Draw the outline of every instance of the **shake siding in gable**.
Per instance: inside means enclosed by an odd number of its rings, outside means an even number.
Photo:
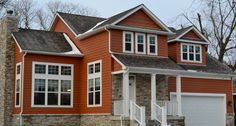
[[[82,71],[81,70],[81,59],[79,58],[64,57],[56,56],[39,55],[35,54],[27,54],[25,58],[25,63],[24,67],[25,67],[24,86],[24,107],[23,114],[69,114],[78,114],[80,108],[79,107],[79,102],[80,100],[78,96],[81,95],[81,91],[77,89],[81,89],[81,76],[80,76]],[[72,108],[44,107],[31,107],[32,81],[32,63],[33,61],[40,62],[60,63],[65,64],[73,64],[74,68],[74,79],[73,88],[74,86],[73,95],[73,103],[74,103]]]
[[[160,26],[155,23],[143,10],[140,10],[136,12],[131,15],[125,19],[118,23],[118,25],[123,25],[127,26],[140,27],[150,29],[163,30]]]
[[[24,54],[20,53],[20,50],[16,43],[14,43],[14,50],[15,48],[14,52],[15,56],[14,59],[15,57],[14,65],[15,63],[14,70],[14,76],[13,91],[13,95],[14,93],[13,98],[13,102],[14,100],[13,105],[13,112],[14,114],[19,113],[21,108],[19,107],[16,108],[15,105],[15,89],[16,75],[16,64],[23,61],[22,60],[23,55]]]
[[[111,56],[109,53],[109,49],[108,44],[109,46],[108,32],[106,31],[97,34],[88,38],[79,41],[75,36],[69,29],[61,20],[57,20],[54,26],[51,30],[54,31],[59,32],[63,32],[67,33],[77,46],[84,55],[82,59],[81,70],[81,74],[79,75],[81,78],[80,87],[77,89],[80,93],[81,94],[76,96],[79,97],[78,103],[79,105],[79,114],[105,113],[109,113],[109,115],[112,111],[111,92],[111,73],[112,69],[111,60]],[[100,107],[87,107],[87,63],[92,62],[97,60],[102,60],[102,106]]]
[[[182,92],[195,93],[215,93],[226,94],[226,99],[227,111],[228,113],[232,113],[233,112],[233,108],[232,105],[228,105],[229,102],[233,103],[232,88],[231,80],[223,80],[209,79],[191,78],[182,78],[181,81]],[[169,92],[176,92],[176,78],[174,77],[170,77],[168,83]]]

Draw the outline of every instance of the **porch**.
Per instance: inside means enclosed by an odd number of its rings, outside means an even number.
[[[184,118],[182,117],[181,102],[181,75],[171,75],[163,73],[162,74],[152,73],[137,72],[125,71],[127,72],[117,74],[113,74],[112,78],[113,82],[112,84],[113,114],[117,115],[130,118],[130,120],[142,126],[149,125],[156,125],[167,126],[167,121],[169,125],[174,123],[174,124],[178,123],[178,119],[184,123]],[[176,99],[170,99],[168,87],[168,78],[171,76],[176,77]],[[183,123],[179,125],[184,125]]]

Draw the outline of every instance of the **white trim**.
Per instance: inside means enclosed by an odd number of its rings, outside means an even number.
[[[126,72],[124,70],[121,70],[117,71],[111,72],[112,75],[120,74]]]
[[[133,32],[123,31],[123,40],[122,38],[123,42],[123,52],[128,53],[134,53],[134,33]],[[131,51],[127,51],[125,48],[126,46],[125,45],[127,42],[125,40],[125,36],[126,34],[130,34],[131,36],[131,42],[129,42],[127,43],[131,43]]]
[[[187,40],[183,39],[174,39],[169,41],[168,42],[168,43],[175,42],[183,42],[187,43],[200,44],[208,45],[210,44],[203,41]]]
[[[14,41],[15,41],[17,45],[20,50],[20,52],[22,52],[22,48],[20,46],[13,33],[12,32],[12,37]]]
[[[202,36],[202,32],[201,34],[200,31],[193,26],[191,27],[183,33],[176,38],[173,39],[168,41],[169,42],[179,41],[186,42],[194,43],[205,44],[209,44],[209,40],[203,35]],[[191,31],[192,30],[200,37],[206,41],[200,41],[190,40],[185,40],[180,38],[182,37],[186,34]]]
[[[21,97],[22,91],[21,86],[22,88],[22,81],[21,83],[22,79],[21,80],[22,76],[22,63],[20,62],[15,65],[16,66],[15,71],[15,93],[14,96],[15,94],[15,99],[14,104],[15,102],[15,107],[17,107],[17,108],[21,106]],[[16,94],[19,93],[19,105],[16,105]],[[19,80],[19,92],[16,91],[17,89],[17,80]],[[21,73],[17,74],[17,67],[20,66],[20,72]]]
[[[37,108],[35,107],[52,108],[73,108],[73,104],[74,86],[74,65],[72,64],[54,63],[45,62],[41,62],[33,61],[32,64],[32,84],[31,103],[31,107]],[[34,90],[35,78],[40,79],[44,79],[45,81],[45,92],[44,90],[45,96],[45,105],[34,105]],[[58,80],[58,105],[48,105],[47,100],[48,102],[48,96],[47,98],[48,92],[48,79]],[[71,102],[70,105],[60,105],[61,96],[61,80],[67,80],[71,81],[71,86],[70,99],[71,97],[70,102]],[[46,69],[45,74],[35,74],[35,64],[46,65]],[[48,72],[48,66],[50,65],[55,65],[59,67],[58,71],[58,75],[49,75]],[[61,66],[67,66],[71,67],[71,75],[61,75]]]
[[[72,29],[64,20],[60,15],[59,13],[55,13],[57,14],[55,15],[53,20],[49,28],[51,30],[54,25],[57,15],[59,18],[59,19],[63,20],[62,21],[69,29],[76,37],[77,35]]]
[[[175,76],[180,74],[182,76],[180,77],[185,77],[200,78],[217,79],[223,80],[221,79],[230,80],[231,80],[231,77],[235,77],[235,75],[229,74],[220,74],[214,73],[198,72],[190,71],[180,70],[164,69],[151,68],[139,67],[128,67],[130,72],[133,73],[146,73],[144,74],[156,73],[156,74],[160,73],[164,75],[168,75]]]
[[[135,53],[138,54],[146,54],[146,34],[142,33],[135,33]],[[143,38],[143,44],[142,42],[143,48],[143,52],[139,52],[138,49],[138,45],[141,43],[138,43],[138,36],[142,36]]]
[[[147,47],[148,45],[147,49],[148,51],[147,50],[148,55],[158,55],[158,39],[157,35],[149,34],[147,36]],[[150,50],[150,37],[155,37],[155,53],[151,53]]]
[[[202,52],[202,45],[192,44],[186,43],[182,43],[180,44],[181,48],[180,46],[181,51],[180,49],[181,55],[180,53],[181,57],[181,62],[185,62],[198,63],[202,63],[202,57],[203,59]],[[186,45],[187,47],[187,60],[183,59],[183,45]],[[196,47],[200,47],[200,61],[197,61],[196,58],[196,52],[195,51]],[[195,59],[191,60],[189,58],[189,52],[190,54],[189,50],[189,46],[193,46],[193,55],[194,57],[193,58]]]
[[[223,110],[225,112],[224,116],[225,114],[224,124],[226,124],[226,121],[227,109],[226,94],[216,93],[197,93],[189,92],[185,92],[183,93],[182,91],[181,96],[187,95],[188,96],[198,96],[202,97],[200,96],[205,97],[203,96],[212,97],[223,97],[224,98],[223,107],[224,105]],[[176,92],[170,92],[170,99],[173,99],[173,95],[176,95]]]
[[[133,89],[134,87],[134,93],[133,91],[134,95],[133,93],[134,97],[134,101],[132,101],[136,103],[136,75],[132,74],[129,74],[129,82],[130,84],[130,77],[134,77],[134,85]],[[130,89],[130,85],[129,84],[129,89]],[[130,91],[129,96],[131,93]],[[129,99],[130,101],[130,96]]]
[[[233,95],[236,95],[236,93],[233,93]]]
[[[39,51],[26,50],[22,50],[22,52],[25,52],[33,54],[39,54],[46,55],[59,56],[75,57],[83,57],[83,54],[80,55],[76,54],[72,54],[58,53],[51,52]]]
[[[102,67],[103,69],[102,64],[102,60],[99,60],[95,61],[87,63],[87,107],[102,107],[102,79],[103,81],[102,76]],[[95,86],[96,88],[95,83],[95,78],[100,78],[100,92],[99,90],[100,94],[100,104],[95,104]],[[93,86],[94,90],[92,91],[93,93],[93,105],[89,105],[89,79],[93,79],[93,84],[94,88]],[[95,64],[98,64],[96,63],[100,63],[100,71],[99,73],[95,73]],[[93,74],[89,74],[89,66],[92,65],[93,65]]]
[[[144,5],[143,4],[141,5],[129,13],[125,15],[118,20],[112,23],[112,25],[114,25],[120,22],[129,16],[141,9],[143,9],[146,14],[158,25],[159,25],[164,29],[169,32],[172,33],[172,31],[158,18]]]
[[[83,55],[80,50],[79,50],[75,44],[66,33],[63,33],[63,34],[65,38],[69,44],[71,46],[72,50],[68,52],[63,53],[65,54],[74,55]]]
[[[122,69],[126,69],[126,66],[119,60],[112,54],[111,53],[112,58],[116,60],[114,61],[117,61],[122,67]]]

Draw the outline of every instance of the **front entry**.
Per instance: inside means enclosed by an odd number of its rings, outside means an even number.
[[[130,92],[129,96],[129,100],[133,100],[131,101],[136,102],[136,79],[135,75],[130,75],[129,78],[129,92]]]

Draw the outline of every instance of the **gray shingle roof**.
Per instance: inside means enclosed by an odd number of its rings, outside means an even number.
[[[176,34],[169,36],[169,40],[174,39],[178,37],[185,32],[191,28],[193,26],[188,26],[190,27],[182,28],[177,30],[173,28],[171,28],[172,32],[173,32]]]
[[[167,69],[180,70],[184,70],[179,66],[175,63],[175,62],[168,58],[160,58],[152,56],[143,56],[139,55],[125,54],[113,54],[114,56],[126,66],[131,67],[141,67],[154,68]]]
[[[81,34],[87,31],[92,28],[98,23],[102,21],[107,20],[105,18],[95,17],[80,15],[66,13],[58,12],[58,13],[69,26],[77,35],[80,34]]]
[[[202,66],[190,65],[181,65],[182,68],[186,70],[195,70],[199,72],[215,73],[224,74],[234,74],[234,73],[228,66],[224,64],[219,62],[216,58],[213,57],[208,54],[206,56],[206,66]]]
[[[124,16],[131,12],[137,8],[143,5],[142,3],[141,5],[139,5],[130,9],[115,15],[109,18],[105,21],[99,25],[94,28],[94,29],[99,28],[108,24],[112,24],[113,23]]]
[[[140,67],[153,68],[164,69],[181,70],[185,70],[185,71],[189,70],[193,70],[199,72],[213,73],[224,74],[234,74],[232,70],[227,66],[221,63],[214,58],[208,54],[207,53],[206,60],[206,66],[187,65],[183,65],[177,64],[175,62],[168,58],[162,58],[146,56],[137,55],[127,54],[114,54],[115,57],[126,66],[131,67]]]
[[[45,31],[37,30],[21,29],[17,32],[14,32],[13,35],[18,43],[22,50],[35,51],[51,52],[56,53],[60,53],[72,51],[72,48],[65,38],[63,34],[64,33]]]

